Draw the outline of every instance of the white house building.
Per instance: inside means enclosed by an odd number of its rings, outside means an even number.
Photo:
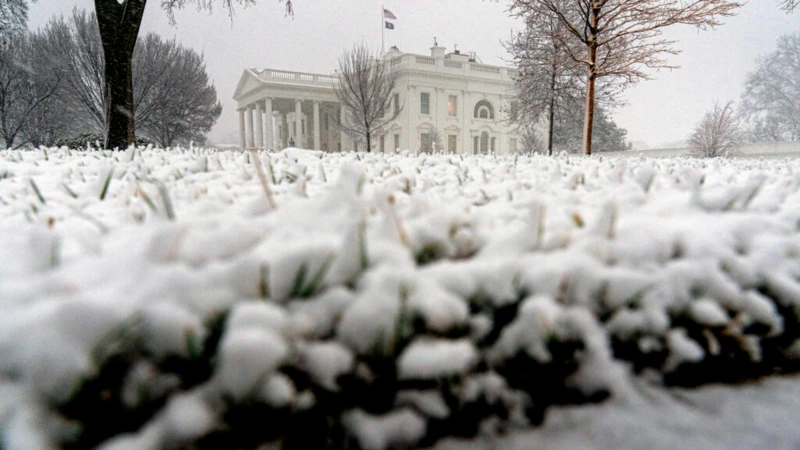
[[[454,153],[512,153],[518,150],[518,138],[515,128],[507,118],[512,108],[513,69],[476,62],[474,57],[456,51],[446,54],[444,47],[434,45],[429,56],[404,53],[393,47],[384,56],[399,73],[393,104],[404,107],[398,118],[385,126],[374,140],[373,151],[394,151],[401,149],[424,151],[430,149],[435,133],[441,137],[439,150]],[[337,99],[333,88],[337,76],[266,69],[245,69],[233,95],[238,105],[241,148],[283,148],[291,145],[324,151],[357,150],[357,146],[335,125],[344,112]]]

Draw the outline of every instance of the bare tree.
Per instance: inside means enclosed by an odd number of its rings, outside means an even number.
[[[2,0],[0,3],[0,46],[8,45],[10,39],[14,36],[24,33],[27,29],[28,5],[26,0]]]
[[[560,47],[564,44],[558,37],[563,31],[559,18],[553,14],[531,14],[524,17],[526,24],[525,30],[517,33],[505,44],[506,49],[512,56],[518,71],[514,77],[517,100],[510,117],[525,131],[546,117],[548,125],[547,142],[547,153],[552,156],[553,148],[554,120],[557,106],[564,104],[563,100],[571,100],[579,95],[577,83],[580,68],[569,56],[569,51]]]
[[[52,18],[40,32],[47,43],[39,49],[54,63],[64,67],[65,73],[63,87],[62,111],[67,110],[76,120],[73,133],[102,133],[106,127],[105,119],[104,80],[103,73],[104,63],[102,45],[95,15],[75,8],[69,18],[59,17]]]
[[[175,40],[166,41],[153,34],[149,34],[142,39],[134,58],[134,90],[137,94],[135,114],[142,134],[165,147],[181,144],[186,144],[190,141],[205,142],[205,137],[221,114],[222,108],[217,98],[216,90],[209,80],[202,55],[191,49],[180,46]]]
[[[393,95],[399,75],[387,61],[377,54],[373,55],[365,44],[355,45],[350,51],[346,50],[339,60],[339,77],[334,87],[337,98],[345,108],[345,116],[338,119],[340,127],[352,136],[365,138],[367,152],[371,152],[372,138],[376,132],[399,116],[404,106],[392,104]]]
[[[742,112],[752,127],[753,140],[786,141],[800,141],[800,81],[797,76],[800,72],[800,31],[780,37],[776,51],[757,60],[757,69],[752,73],[748,74],[742,99]]]
[[[152,33],[139,39],[132,61],[134,102],[133,109],[137,132],[165,147],[192,140],[201,141],[222,112],[214,87],[210,84],[202,55],[171,40],[165,40]],[[73,134],[99,133],[106,129],[103,68],[105,64],[97,22],[94,15],[75,9],[69,18],[55,18],[41,31],[49,44],[44,48],[50,60],[65,67],[64,98],[60,108],[77,119],[79,123],[73,126]]]
[[[0,48],[0,136],[6,148],[15,148],[29,143],[31,136],[24,131],[29,120],[36,115],[49,99],[55,95],[60,87],[63,76],[58,67],[48,67],[47,61],[33,58],[35,42],[31,36],[24,34],[16,37]]]
[[[580,64],[586,69],[586,85],[583,152],[588,155],[592,152],[592,125],[594,117],[596,83],[598,79],[607,78],[618,79],[622,87],[650,78],[644,68],[662,68],[669,67],[665,57],[679,53],[673,46],[675,42],[662,37],[663,28],[677,24],[692,25],[702,29],[719,25],[721,18],[731,16],[742,4],[732,0],[514,0],[511,7],[512,13],[526,17],[533,15],[555,15],[563,26],[564,31],[554,36],[575,62]]]
[[[31,68],[36,68],[29,75],[33,82],[31,87],[34,98],[41,98],[42,100],[23,121],[20,136],[21,142],[26,142],[34,147],[43,146],[53,146],[58,141],[74,133],[80,126],[78,115],[71,106],[71,100],[65,88],[68,71],[63,59],[51,59],[50,48],[51,43],[42,31],[28,35],[30,45],[27,59]],[[54,86],[55,90],[51,91]]]
[[[741,143],[740,121],[731,101],[723,105],[716,103],[711,111],[707,112],[688,140],[689,147],[695,156],[712,157],[731,156]]]
[[[795,8],[799,5],[800,5],[800,0],[783,0],[780,2],[780,6],[785,12],[789,13],[793,12]]]
[[[522,128],[519,134],[521,147],[524,153],[544,153],[553,154],[546,147],[544,143],[543,143],[534,127],[531,126]]]

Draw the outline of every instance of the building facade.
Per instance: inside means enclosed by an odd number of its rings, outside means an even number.
[[[399,116],[376,133],[371,151],[393,152],[399,150],[448,152],[453,153],[516,153],[520,147],[515,127],[510,123],[509,114],[513,109],[513,69],[475,62],[475,58],[457,51],[445,54],[445,47],[434,45],[429,56],[405,53],[393,48],[383,56],[399,74],[391,105],[403,106]],[[337,125],[344,112],[335,95],[336,76],[267,69],[246,69],[240,79],[233,97],[238,103],[240,131],[240,145],[244,148],[282,148],[293,146],[326,151],[342,151],[359,150],[359,144],[348,137]]]

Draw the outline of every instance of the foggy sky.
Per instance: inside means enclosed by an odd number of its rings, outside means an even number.
[[[247,67],[280,69],[330,74],[337,66],[337,59],[343,49],[363,40],[375,48],[381,45],[381,0],[294,0],[295,18],[285,17],[283,4],[273,0],[261,0],[256,7],[236,9],[232,21],[220,6],[211,14],[190,7],[176,13],[176,25],[170,25],[158,2],[150,0],[143,21],[142,32],[156,32],[204,53],[208,72],[216,87],[223,109],[221,117],[209,136],[213,142],[238,143],[238,116],[232,95],[243,69]],[[800,30],[800,10],[789,16],[777,7],[778,0],[751,0],[737,15],[715,30],[699,31],[691,27],[680,26],[667,29],[665,36],[679,41],[676,47],[684,53],[670,59],[679,69],[653,72],[654,80],[642,82],[627,91],[625,97],[627,104],[614,112],[616,122],[628,130],[629,141],[643,141],[652,146],[683,140],[714,101],[739,100],[746,74],[754,69],[756,57],[774,51],[778,36]],[[510,18],[506,11],[509,1],[453,0],[384,0],[384,6],[396,15],[395,30],[385,30],[386,48],[395,44],[404,52],[427,54],[435,36],[450,52],[456,43],[461,51],[475,51],[482,62],[501,65],[510,58],[500,43],[522,24]],[[31,6],[29,26],[33,29],[43,26],[54,14],[68,14],[74,6],[93,10],[93,0],[40,0]]]

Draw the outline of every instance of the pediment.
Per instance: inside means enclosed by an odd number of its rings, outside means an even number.
[[[244,70],[234,93],[233,98],[237,100],[246,93],[263,85],[263,83],[254,72],[250,69]]]

